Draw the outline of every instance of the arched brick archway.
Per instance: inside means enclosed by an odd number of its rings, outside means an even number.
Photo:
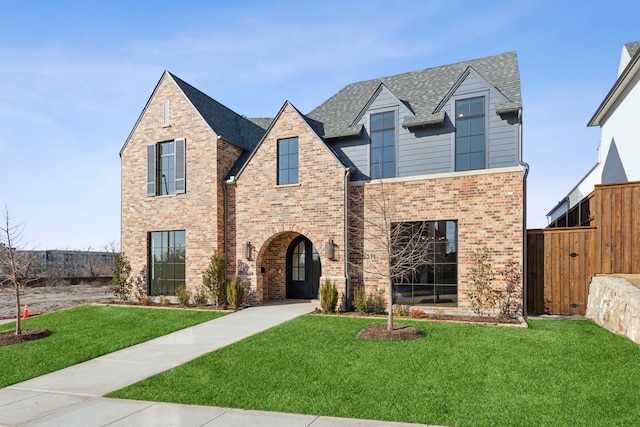
[[[256,259],[257,270],[256,272],[258,301],[266,301],[283,300],[289,297],[295,297],[301,294],[291,293],[287,294],[287,278],[291,279],[290,271],[291,267],[287,262],[287,256],[292,243],[304,240],[309,242],[317,247],[317,243],[313,241],[311,237],[297,231],[281,231],[271,236],[262,243],[258,248],[258,253]],[[310,296],[314,298],[317,297],[317,290],[315,290],[315,294]],[[322,258],[322,253],[318,255]]]

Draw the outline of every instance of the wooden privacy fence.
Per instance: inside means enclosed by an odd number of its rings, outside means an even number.
[[[585,200],[589,199],[590,210],[589,227],[570,227],[527,230],[527,310],[529,314],[585,315],[589,287],[592,277],[597,274],[640,274],[640,182],[597,185],[594,191]]]
[[[594,273],[593,259],[594,255],[595,227],[580,227],[576,228],[556,228],[527,231],[527,300],[528,314],[552,314],[575,315],[584,314],[586,309],[589,284]]]

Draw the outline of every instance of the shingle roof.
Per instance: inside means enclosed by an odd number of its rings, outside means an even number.
[[[634,57],[640,48],[640,41],[636,42],[627,43],[624,45],[628,52],[630,56],[630,57]]]
[[[410,119],[416,123],[428,123],[440,118],[432,116],[439,104],[469,66],[497,89],[507,98],[510,105],[521,106],[522,102],[519,73],[516,52],[508,52],[503,54],[391,76],[350,84],[312,111],[307,116],[324,124],[325,137],[343,134],[351,125],[380,84],[384,85],[416,113],[416,118]]]
[[[169,73],[176,83],[205,120],[218,136],[222,137],[226,141],[238,147],[250,152],[257,144],[265,133],[265,129],[246,118],[236,113],[174,75]]]

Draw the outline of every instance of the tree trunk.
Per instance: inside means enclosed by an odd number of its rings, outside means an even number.
[[[388,321],[387,330],[391,332],[392,330],[393,332],[393,280],[389,279],[389,292],[388,313]]]
[[[20,291],[19,287],[16,283],[15,285],[16,305],[16,335],[21,335],[22,333],[21,313],[20,306]]]

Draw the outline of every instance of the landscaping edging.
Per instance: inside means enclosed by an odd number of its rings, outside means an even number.
[[[608,276],[594,276],[591,282],[585,317],[613,333],[627,337],[636,343],[640,345],[640,289],[633,286],[623,278]]]

